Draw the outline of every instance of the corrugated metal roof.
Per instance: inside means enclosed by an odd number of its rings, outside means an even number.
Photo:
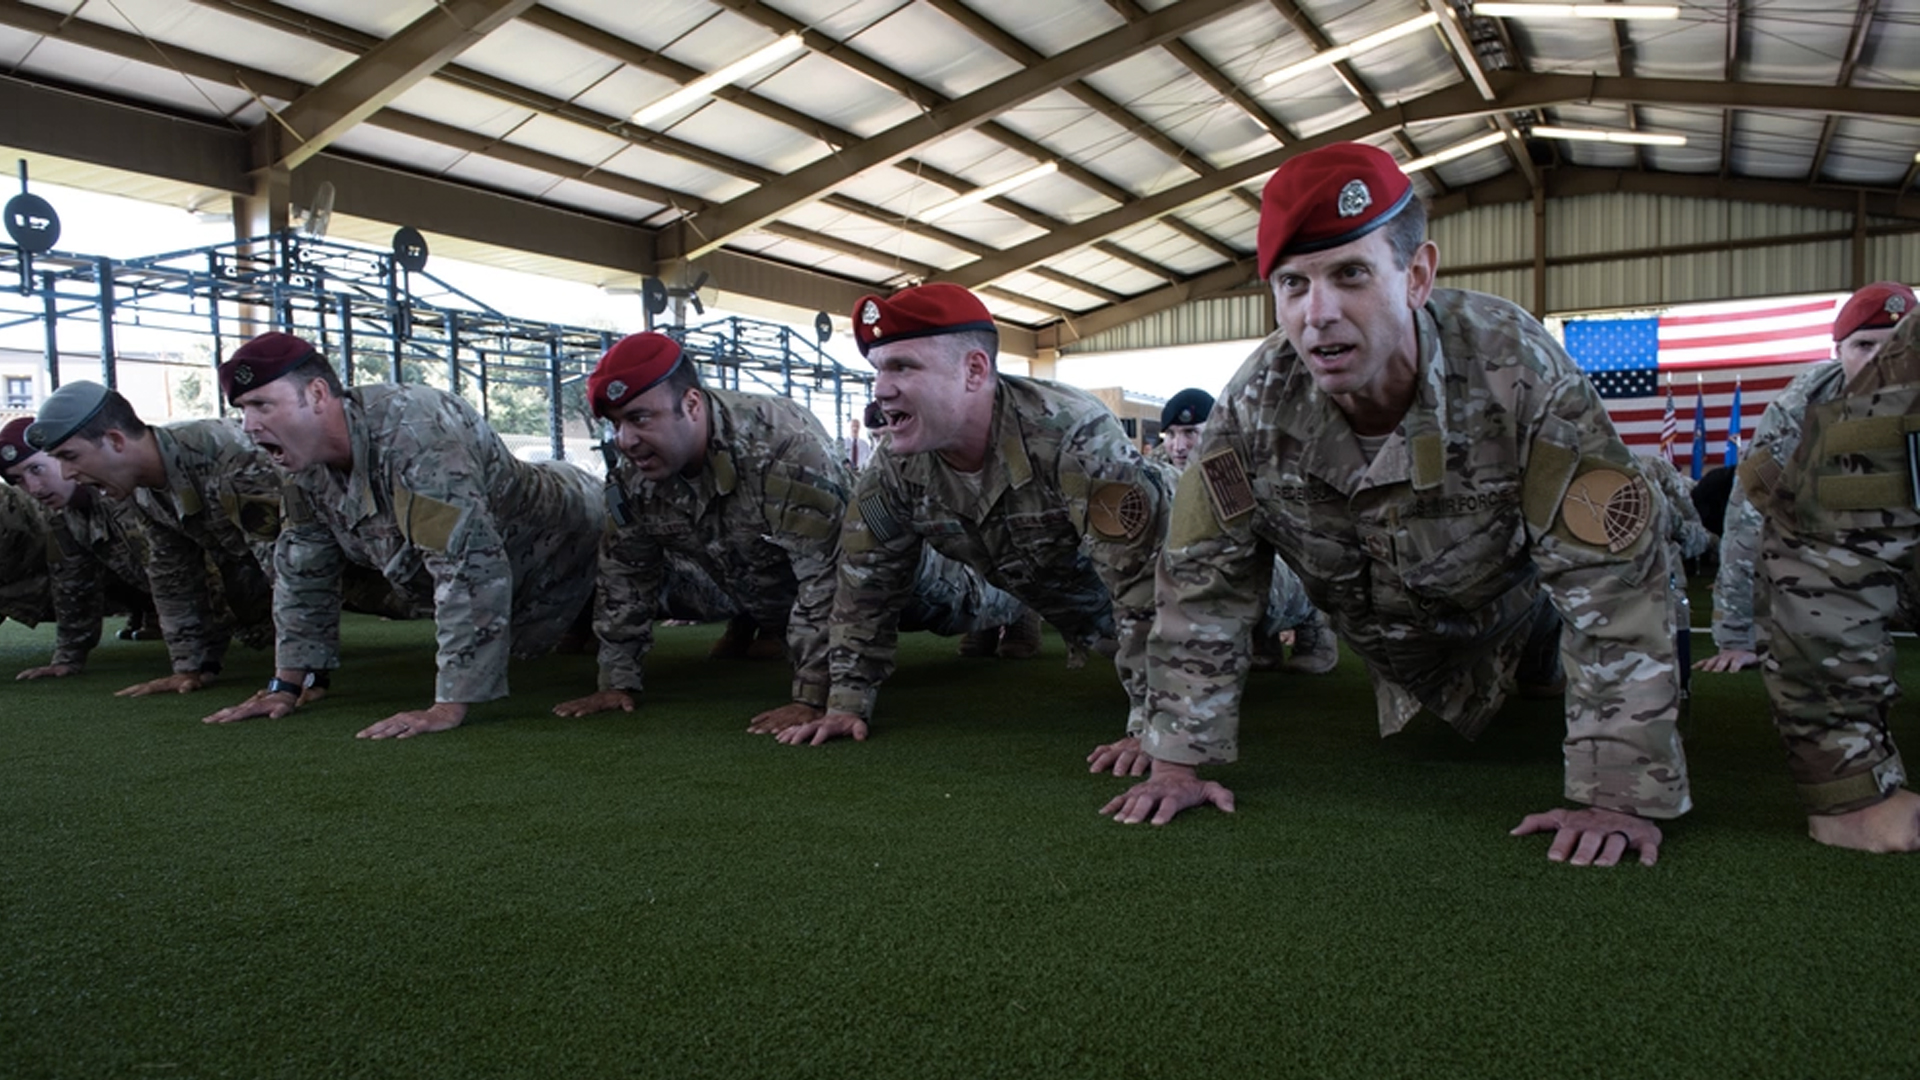
[[[1593,171],[1632,174],[1648,199],[1702,196],[1718,181],[1773,181],[1767,199],[1827,208],[1838,191],[1873,199],[1869,211],[1908,223],[1920,127],[1920,0],[1820,4],[1686,2],[1672,21],[1490,19],[1439,0],[668,0],[643,4],[544,0],[427,69],[371,92],[381,110],[342,132],[301,131],[298,137],[402,171],[463,183],[654,230],[660,256],[700,255],[715,244],[872,289],[933,276],[979,287],[999,316],[1037,329],[1112,312],[1140,316],[1195,297],[1194,283],[1232,290],[1250,277],[1259,180],[1289,153],[1333,133],[1366,139],[1408,160],[1502,129],[1509,140],[1417,174],[1419,191],[1452,207],[1523,200]],[[502,0],[0,0],[0,61],[12,79],[71,88],[241,130],[338,88],[329,83],[370,49],[428,40],[446,17],[505,10]],[[1554,253],[1669,239],[1616,206],[1565,209],[1548,239]],[[644,126],[629,119],[638,109],[789,34],[801,34],[803,49]],[[1272,85],[1265,75],[1429,13],[1441,23]],[[1527,138],[1536,124],[1685,134],[1684,148]],[[1059,172],[930,222],[926,209],[1050,160]],[[1647,285],[1597,265],[1558,288],[1568,296],[1599,296],[1610,280],[1637,296]],[[1713,268],[1688,279],[1740,288],[1784,279],[1770,255],[1739,275]],[[1487,245],[1459,238],[1469,262],[1495,261]]]

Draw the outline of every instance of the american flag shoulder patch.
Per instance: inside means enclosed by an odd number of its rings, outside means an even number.
[[[858,503],[862,520],[871,535],[881,542],[889,542],[901,535],[901,527],[889,511],[883,498],[877,492],[860,497]]]
[[[1217,515],[1221,521],[1229,521],[1251,511],[1255,502],[1253,492],[1244,465],[1235,451],[1228,447],[1200,460],[1199,467]]]

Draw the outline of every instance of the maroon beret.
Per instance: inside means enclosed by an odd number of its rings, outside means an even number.
[[[34,421],[32,417],[18,417],[0,428],[0,471],[10,470],[13,466],[40,452],[26,442],[26,432]]]
[[[227,361],[218,367],[218,376],[223,395],[231,405],[237,396],[278,379],[306,360],[321,357],[314,346],[303,338],[283,332],[273,331],[256,336],[238,347]]]
[[[1319,252],[1357,240],[1383,226],[1414,197],[1412,182],[1389,153],[1367,144],[1344,142],[1312,150],[1285,161],[1264,186],[1257,238],[1258,272],[1265,281],[1283,255]]]
[[[900,291],[891,297],[867,296],[857,302],[853,312],[854,334],[863,357],[874,347],[895,341],[971,331],[997,332],[992,316],[979,298],[967,288],[947,283],[931,283]]]
[[[606,417],[623,402],[652,388],[666,378],[678,367],[684,357],[681,346],[672,338],[660,333],[648,331],[623,337],[606,351],[587,380],[587,395],[590,408],[596,416]]]
[[[1857,291],[1843,305],[1834,323],[1833,338],[1838,343],[1861,329],[1876,329],[1894,326],[1916,306],[1916,294],[1910,287],[1897,282],[1876,282]]]

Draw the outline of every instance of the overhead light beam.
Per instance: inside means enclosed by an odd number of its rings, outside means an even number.
[[[1536,125],[1531,130],[1531,134],[1545,138],[1556,138],[1577,141],[1592,141],[1622,144],[1678,147],[1687,145],[1687,136],[1667,134],[1591,129],[1566,128],[1548,125]]]
[[[630,119],[635,124],[645,125],[686,108],[710,96],[716,91],[804,50],[806,44],[798,32],[788,34],[747,56],[686,84],[667,96],[635,112]]]
[[[999,196],[1024,185],[1057,172],[1059,164],[1053,160],[1033,168],[961,195],[955,198],[926,208],[914,214],[919,220],[929,223],[967,206],[974,205]]]
[[[1680,8],[1675,5],[1594,4],[1475,2],[1471,9],[1474,14],[1492,17],[1523,19],[1554,19],[1673,20],[1678,18]]]
[[[1271,87],[1307,72],[1338,63],[1437,24],[1439,17],[1435,12],[1428,11],[1412,19],[1359,39],[1349,44],[1332,47],[1304,60],[1264,76],[1264,85]]]
[[[1495,131],[1401,165],[1401,170],[1409,174],[1451,161],[1480,150],[1496,145],[1506,138],[1506,133]]]

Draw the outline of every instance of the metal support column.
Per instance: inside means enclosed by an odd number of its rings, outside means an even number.
[[[117,357],[114,339],[115,293],[113,265],[111,260],[103,257],[95,260],[95,270],[99,291],[98,301],[100,325],[101,359],[103,383],[108,389],[117,389]]]
[[[41,277],[44,309],[45,359],[49,382],[49,391],[56,390],[60,387],[58,332],[58,312],[54,276],[44,273]]]
[[[565,460],[565,446],[561,398],[562,390],[560,334],[557,327],[549,327],[547,340],[549,373],[549,419],[552,454],[554,460]]]

